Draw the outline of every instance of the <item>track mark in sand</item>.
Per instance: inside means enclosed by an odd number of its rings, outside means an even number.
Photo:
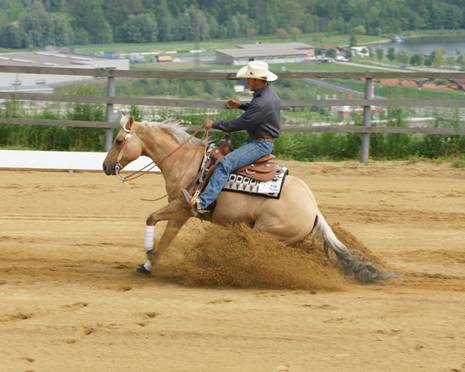
[[[127,292],[132,290],[132,287],[124,285],[122,286],[108,286],[98,287],[101,289],[110,290],[120,292]]]
[[[36,360],[30,357],[24,357],[20,359],[23,360],[24,360],[28,362],[32,363]]]
[[[113,267],[113,268],[119,270],[123,270],[130,269],[130,266],[129,266],[125,264],[118,264],[114,266]]]
[[[4,285],[8,283],[7,282],[6,280],[0,280],[0,285]]]
[[[159,315],[158,313],[154,312],[149,312],[145,313],[145,315],[147,318],[152,319]]]
[[[83,331],[86,336],[91,335],[91,334],[96,332],[96,329],[92,327],[88,327],[84,326],[83,329]]]
[[[0,316],[0,322],[5,322],[22,320],[26,320],[32,318],[32,313],[28,313],[18,312],[19,313],[11,314],[7,314]]]
[[[338,308],[334,306],[326,304],[321,305],[303,304],[302,307],[313,308],[325,310],[337,310]]]
[[[218,300],[213,300],[206,303],[209,304],[218,304],[229,303],[233,301],[229,299],[216,299]]]
[[[67,344],[72,344],[77,343],[77,339],[66,339],[62,341]]]
[[[427,250],[419,249],[401,253],[400,256],[405,260],[409,262],[415,262],[419,261],[430,262],[432,259],[435,262],[443,264],[465,264],[465,252],[461,251],[453,250]]]
[[[66,338],[64,339],[58,339],[52,340],[52,343],[57,344],[63,344],[61,343],[72,345],[70,344],[74,344],[78,342],[78,340],[73,338]]]
[[[0,242],[15,242],[25,244],[30,244],[34,243],[43,242],[44,240],[45,239],[35,238],[28,238],[5,235],[1,235],[3,236],[0,236]]]
[[[352,320],[342,317],[338,317],[340,318],[331,318],[323,321],[323,323],[343,323],[347,321],[352,322]]]
[[[64,305],[61,307],[64,309],[70,311],[78,310],[87,307],[89,304],[86,302],[76,302],[76,303]]]
[[[161,314],[154,312],[145,312],[147,313],[138,314],[139,317],[141,315],[143,318],[144,319],[135,323],[135,324],[142,328],[145,327],[150,324],[150,321],[159,315]]]
[[[397,335],[402,331],[399,329],[393,329],[385,330],[379,329],[375,332],[378,334],[382,335],[386,335],[391,336]]]

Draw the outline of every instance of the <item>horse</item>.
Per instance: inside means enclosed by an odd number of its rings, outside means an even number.
[[[137,122],[130,116],[122,116],[121,127],[103,163],[103,169],[106,175],[117,175],[128,164],[142,155],[148,156],[158,166],[165,180],[168,204],[152,213],[146,219],[145,247],[147,260],[136,270],[141,273],[150,274],[160,258],[185,223],[194,215],[182,196],[181,190],[189,185],[196,176],[204,157],[206,142],[188,134],[185,129],[176,123],[162,122]],[[279,198],[269,198],[241,193],[224,191],[220,193],[210,218],[212,223],[226,225],[243,223],[261,232],[267,233],[288,245],[292,245],[302,241],[309,236],[316,237],[322,240],[327,255],[330,248],[337,259],[337,263],[346,274],[363,282],[372,282],[386,279],[386,275],[377,269],[371,262],[358,260],[337,237],[319,210],[315,196],[304,181],[291,175],[286,176]],[[155,225],[161,221],[167,221],[167,226],[157,245],[155,241]]]

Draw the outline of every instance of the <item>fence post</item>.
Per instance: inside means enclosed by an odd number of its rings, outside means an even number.
[[[370,140],[370,133],[363,133],[361,141],[360,158],[360,162],[367,164],[369,160]],[[372,99],[374,96],[374,87],[372,78],[366,78],[365,83],[364,99]],[[366,105],[363,109],[363,126],[366,128],[371,127],[371,105]]]
[[[105,130],[105,151],[109,151],[112,145],[113,139],[113,129],[110,128]],[[115,80],[114,76],[108,76],[107,81],[107,96],[114,97],[115,95]],[[113,119],[113,104],[111,103],[107,103],[106,108],[106,121],[107,123],[111,123]]]

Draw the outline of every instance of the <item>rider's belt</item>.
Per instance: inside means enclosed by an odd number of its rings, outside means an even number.
[[[274,138],[270,137],[264,137],[262,138],[257,138],[254,140],[261,142],[273,142]]]

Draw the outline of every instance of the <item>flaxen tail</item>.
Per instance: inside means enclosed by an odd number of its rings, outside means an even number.
[[[379,271],[374,264],[368,261],[363,261],[352,255],[348,248],[339,240],[321,213],[320,211],[317,216],[317,222],[314,230],[314,234],[323,241],[325,251],[327,255],[329,248],[335,253],[339,265],[345,274],[363,283],[368,283],[385,280],[394,277],[394,274]]]

